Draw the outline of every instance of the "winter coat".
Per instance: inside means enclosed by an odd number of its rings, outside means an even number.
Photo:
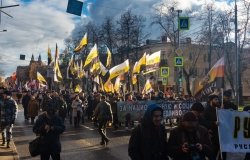
[[[99,103],[98,104],[94,112],[94,116],[98,118],[97,119],[101,121],[102,120],[108,120],[113,121],[113,117],[112,113],[111,106],[108,102],[104,101],[102,101]]]
[[[23,108],[27,109],[28,107],[29,102],[31,98],[31,96],[26,94],[26,95],[23,96],[22,101]]]
[[[37,100],[35,99],[31,99],[28,105],[28,113],[29,117],[33,117],[32,118],[37,116],[38,114],[39,108],[39,104]]]
[[[175,128],[170,132],[170,136],[168,141],[168,145],[170,156],[173,157],[173,160],[192,160],[192,156],[196,153],[198,153],[200,157],[200,159],[198,160],[205,160],[205,156],[210,157],[212,154],[212,148],[210,139],[208,134],[208,130],[205,128],[201,126],[199,126],[197,127],[195,132],[193,133],[189,133],[189,134],[180,126],[179,126]],[[189,153],[184,153],[182,150],[182,146],[185,142],[189,145],[193,147]],[[201,151],[196,150],[195,145],[197,143],[198,143],[202,144],[203,148],[203,150]]]
[[[39,116],[33,127],[33,132],[42,137],[43,143],[42,142],[43,146],[44,144],[42,153],[53,153],[57,154],[61,152],[61,149],[60,134],[64,133],[65,127],[60,117],[56,115],[55,115],[50,118],[47,117],[45,113],[44,113],[40,115]],[[51,126],[54,129],[49,130],[49,132],[46,132],[45,128],[44,128],[46,124]]]
[[[71,105],[72,109],[72,117],[77,117],[77,112],[80,112],[82,115],[83,110],[82,112],[82,105],[83,105],[81,100],[74,100],[72,103],[72,107]]]
[[[150,105],[145,113],[141,124],[138,125],[132,132],[129,142],[128,152],[131,159],[134,160],[168,160],[166,133],[165,129],[163,125],[158,126],[154,126],[152,119],[153,119],[152,114],[155,109],[159,109],[160,107],[156,105]],[[161,110],[163,115],[163,112],[161,108]]]
[[[15,100],[11,97],[6,99],[5,98],[4,103],[3,110],[4,116],[3,118],[6,125],[9,125],[14,124],[15,120],[17,116],[18,105],[17,104]]]

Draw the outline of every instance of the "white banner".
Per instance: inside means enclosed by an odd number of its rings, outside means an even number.
[[[217,110],[219,125],[219,129],[220,143],[222,152],[250,152],[250,113],[248,112],[242,112],[230,110],[220,109]]]

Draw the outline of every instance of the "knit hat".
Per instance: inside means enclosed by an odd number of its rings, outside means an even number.
[[[190,111],[188,112],[187,112],[183,115],[182,120],[183,121],[198,121],[198,119],[194,113]]]
[[[203,106],[200,102],[196,102],[192,105],[191,110],[194,111],[203,112],[204,111],[204,107]]]

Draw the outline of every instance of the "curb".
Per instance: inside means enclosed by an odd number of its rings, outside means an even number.
[[[13,160],[19,160],[20,159],[18,153],[14,142],[12,138],[11,145],[12,152],[13,158]]]

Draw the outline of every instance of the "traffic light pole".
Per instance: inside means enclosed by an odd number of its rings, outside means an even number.
[[[182,80],[183,70],[183,66],[180,66],[178,69],[178,79],[177,77],[178,83],[177,81],[178,85],[178,96],[181,96],[182,94],[182,88],[183,90],[182,85]],[[180,47],[180,29],[178,24],[178,50]],[[180,12],[181,14],[182,10],[177,10],[178,14],[178,21],[179,23]],[[182,52],[182,54],[181,57],[183,54]]]

